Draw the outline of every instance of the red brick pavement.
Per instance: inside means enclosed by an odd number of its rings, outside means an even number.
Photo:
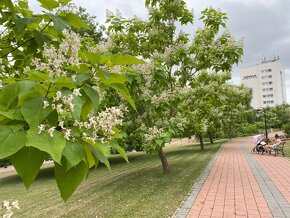
[[[188,215],[189,218],[200,217],[212,217],[216,218],[221,217],[272,217],[270,210],[266,202],[246,159],[240,147],[240,141],[236,140],[232,140],[232,141],[224,145],[210,173],[198,195]]]
[[[290,205],[290,163],[289,159],[284,158],[284,157],[264,154],[265,155],[253,154],[253,156],[273,182],[284,197],[288,202]],[[250,149],[254,147],[255,146],[250,140],[246,140],[245,143],[246,147]]]

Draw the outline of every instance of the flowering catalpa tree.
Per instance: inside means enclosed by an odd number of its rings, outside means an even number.
[[[119,71],[110,70],[124,65],[141,64],[145,62],[128,55],[112,54],[108,52],[106,43],[94,44],[92,38],[82,38],[70,30],[70,26],[76,28],[88,28],[84,22],[67,8],[66,4],[70,0],[39,0],[46,12],[42,14],[35,14],[29,9],[26,1],[19,1],[15,4],[10,0],[0,1],[1,24],[4,28],[1,33],[0,68],[1,79],[0,100],[0,159],[9,157],[17,172],[22,178],[26,188],[30,186],[37,175],[41,165],[46,158],[51,157],[55,165],[55,176],[62,198],[66,201],[87,175],[91,167],[101,162],[110,168],[109,159],[111,147],[115,149],[127,160],[126,152],[118,145],[116,139],[122,138],[122,132],[118,129],[122,124],[124,113],[127,109],[122,105],[100,106],[103,90],[108,89],[120,93],[134,109],[134,104],[125,85],[127,78]]]
[[[222,111],[222,115],[221,120],[222,120],[223,128],[228,134],[227,134],[230,139],[231,139],[234,131],[242,126],[242,124],[247,122],[247,118],[252,112],[252,110],[250,104],[252,96],[251,90],[243,86],[237,86],[228,84],[224,86],[222,93],[220,110]]]
[[[142,57],[148,60],[149,64],[134,69],[142,77],[135,80],[133,78],[130,84],[133,90],[133,97],[137,110],[130,113],[132,117],[129,123],[131,127],[127,126],[130,131],[128,134],[135,142],[143,145],[143,149],[149,153],[158,152],[165,173],[169,172],[169,167],[163,149],[166,142],[170,141],[172,137],[179,135],[183,128],[186,118],[186,113],[180,113],[178,105],[187,98],[189,83],[194,77],[195,72],[209,69],[215,72],[222,71],[230,71],[233,64],[239,61],[243,52],[241,43],[235,41],[229,32],[220,33],[220,30],[226,27],[226,14],[211,8],[202,11],[202,15],[201,19],[205,25],[203,29],[199,29],[191,40],[190,35],[181,31],[177,34],[177,26],[181,26],[189,24],[193,22],[193,15],[186,7],[185,1],[181,0],[146,0],[145,5],[148,10],[148,20],[146,21],[137,18],[127,19],[122,16],[118,10],[116,14],[108,11],[107,20],[112,39],[116,45],[113,52],[125,51],[133,55]]]
[[[191,135],[195,134],[199,138],[200,142],[201,150],[204,150],[204,144],[203,139],[206,134],[210,135],[212,129],[216,129],[221,126],[222,113],[220,108],[222,103],[225,103],[220,99],[223,98],[223,93],[224,87],[226,83],[231,77],[230,73],[226,72],[214,73],[209,73],[205,71],[201,71],[196,74],[194,78],[191,82],[189,91],[186,99],[182,102],[181,107],[184,114],[186,114],[187,120],[187,126],[186,130],[187,134]]]

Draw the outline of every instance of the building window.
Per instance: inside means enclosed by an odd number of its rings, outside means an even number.
[[[271,72],[271,69],[264,69],[266,70],[261,70],[261,73],[264,73]]]
[[[263,101],[264,104],[274,104],[274,100],[270,100],[268,101]]]
[[[249,76],[245,76],[244,75],[243,80],[254,79],[252,78],[257,78],[257,75],[247,75]]]
[[[260,78],[264,79],[268,79],[272,78],[272,75],[265,75],[267,76],[263,76]]]
[[[273,97],[273,94],[267,94],[262,96],[264,97],[262,98],[268,98]]]
[[[263,88],[262,91],[273,91],[273,88]]]
[[[274,83],[271,81],[267,82],[263,82],[262,85],[270,85]]]

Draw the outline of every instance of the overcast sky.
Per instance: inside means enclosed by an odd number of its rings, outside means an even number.
[[[192,33],[200,23],[197,21],[200,16],[200,11],[209,6],[220,9],[228,14],[228,30],[238,39],[245,38],[244,55],[241,63],[234,68],[233,77],[232,81],[236,84],[240,83],[239,70],[242,67],[251,66],[260,63],[263,57],[270,59],[279,55],[285,70],[286,78],[287,96],[287,100],[290,104],[290,15],[289,11],[290,7],[290,0],[186,0],[188,9],[193,9],[196,22],[193,26],[187,26],[184,30],[188,33]],[[131,17],[135,15],[141,18],[146,18],[147,13],[144,4],[145,0],[73,0],[76,4],[86,8],[90,14],[97,16],[99,23],[105,23],[106,9],[113,11],[117,9],[126,17]],[[34,0],[29,0],[32,9],[38,8],[38,3]]]

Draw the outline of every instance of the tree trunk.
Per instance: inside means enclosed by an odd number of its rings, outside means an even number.
[[[209,132],[208,131],[209,140],[210,138],[210,143],[213,144],[213,137],[211,133]]]
[[[200,134],[199,136],[200,146],[202,151],[204,151],[204,144],[203,139],[203,135]]]
[[[163,170],[164,173],[167,174],[171,171],[170,170],[167,160],[167,159],[163,150],[163,148],[161,148],[158,152],[158,154],[162,164]]]

